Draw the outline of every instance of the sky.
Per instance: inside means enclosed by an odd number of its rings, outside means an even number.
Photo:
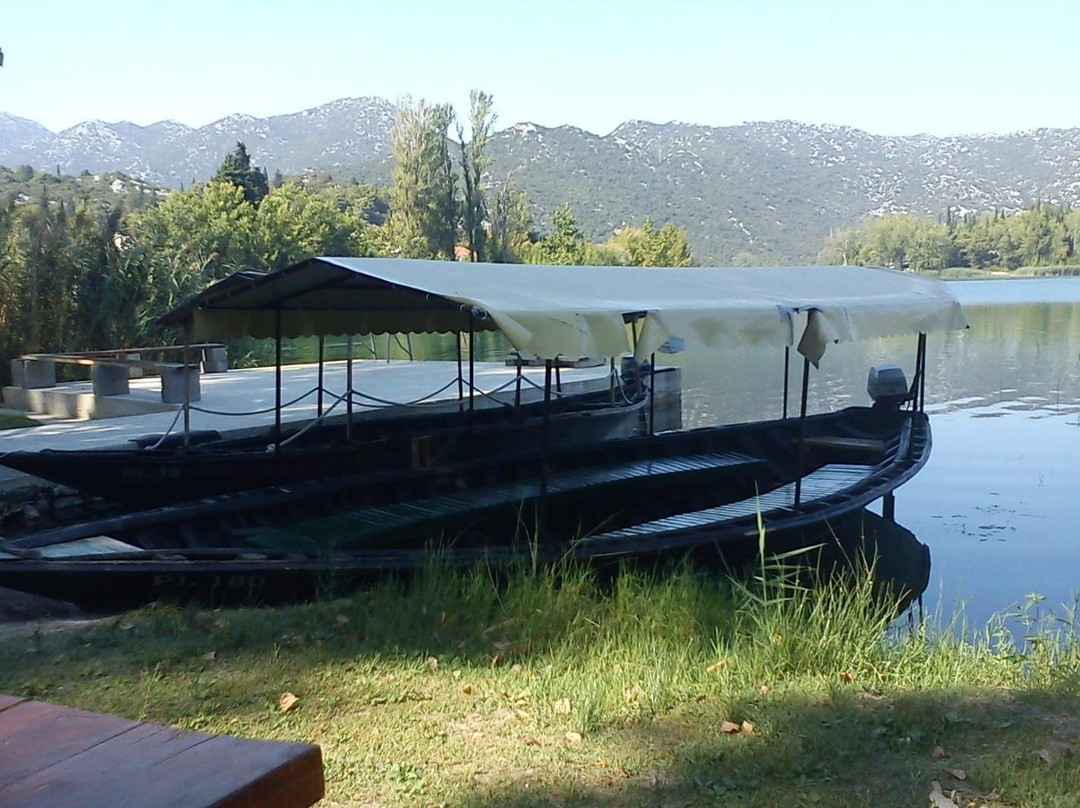
[[[548,126],[568,124],[604,135],[626,120],[681,121],[716,126],[780,119],[852,126],[880,135],[1006,133],[1041,127],[1080,127],[1080,49],[1076,42],[1080,10],[1075,0],[961,0],[877,2],[866,0],[547,0],[543,2],[423,0],[258,0],[1,0],[0,5],[0,111],[35,120],[56,132],[83,120],[130,121],[143,126],[167,118],[198,127],[235,112],[262,116],[295,112],[344,97],[371,96],[450,102],[464,116],[471,88],[494,95],[499,128],[526,121]]]

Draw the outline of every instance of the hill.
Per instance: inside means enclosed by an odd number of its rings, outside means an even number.
[[[955,214],[1017,210],[1039,200],[1072,206],[1080,203],[1080,130],[1043,129],[1005,135],[883,137],[852,128],[777,121],[726,127],[628,121],[604,137],[570,126],[548,128],[523,122],[498,132],[491,145],[491,181],[496,184],[512,175],[527,194],[541,224],[560,203],[570,203],[587,238],[601,241],[620,227],[652,218],[658,225],[670,221],[687,229],[696,256],[702,263],[780,263],[812,261],[830,230],[851,226],[867,215],[900,212],[939,216],[951,205]],[[31,121],[0,113],[0,164],[14,167],[24,164],[71,174],[121,172],[169,188],[208,178],[239,139],[246,143],[255,164],[289,175],[316,168],[338,177],[386,184],[390,176],[389,138],[394,106],[382,98],[341,99],[303,112],[261,119],[236,114],[198,129],[167,121],[143,127],[128,123],[86,122],[56,134]]]

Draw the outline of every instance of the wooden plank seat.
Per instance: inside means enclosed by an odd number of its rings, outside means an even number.
[[[347,525],[353,535],[358,537],[420,527],[424,522],[436,523],[453,517],[472,514],[507,506],[539,495],[541,483],[539,477],[524,480],[473,488],[460,492],[353,511],[330,519],[340,525]],[[668,458],[658,458],[601,466],[593,466],[554,473],[547,479],[548,496],[574,491],[583,493],[635,479],[652,479],[710,471],[744,469],[760,465],[764,460],[733,452],[719,452]],[[255,543],[263,543],[264,537],[254,536]]]
[[[585,539],[589,543],[645,537],[675,531],[706,528],[731,521],[756,515],[759,511],[764,516],[783,510],[791,510],[794,506],[795,483],[791,482],[766,493],[723,505],[674,515],[599,534]],[[802,504],[824,499],[839,493],[863,479],[874,468],[866,465],[828,464],[803,477],[800,498]]]
[[[324,785],[320,748],[309,744],[246,739],[191,732],[0,694],[0,805],[23,808],[140,806],[152,808],[307,808],[323,797]]]

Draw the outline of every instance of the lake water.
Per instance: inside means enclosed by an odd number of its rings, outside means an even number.
[[[896,519],[931,547],[933,568],[924,604],[941,619],[950,619],[960,606],[969,623],[978,626],[1037,592],[1060,615],[1080,591],[1080,278],[964,282],[949,284],[964,305],[971,327],[963,332],[928,336],[927,408],[932,414],[933,450],[926,468],[897,493]],[[724,356],[681,355],[676,362],[684,368],[684,408],[687,426],[737,422],[781,414],[783,359],[774,349],[748,349]],[[818,370],[811,373],[810,411],[866,402],[866,370],[877,361],[898,361],[911,379],[915,354],[914,337],[830,347]],[[796,413],[800,362],[791,360],[792,413]]]

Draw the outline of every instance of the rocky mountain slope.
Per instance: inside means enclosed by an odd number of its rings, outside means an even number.
[[[687,228],[698,260],[710,263],[812,261],[829,231],[853,225],[866,215],[900,211],[940,217],[950,205],[955,213],[1018,209],[1037,200],[1072,205],[1080,203],[1080,130],[1037,130],[1007,135],[885,137],[850,128],[781,121],[725,127],[629,121],[604,137],[573,127],[546,128],[524,122],[499,132],[492,142],[491,181],[498,184],[511,175],[526,191],[542,223],[557,205],[569,202],[588,238],[602,239],[625,224],[639,224],[648,216],[658,224],[670,221]],[[386,183],[389,177],[389,132],[393,122],[393,104],[378,98],[343,99],[299,113],[262,119],[236,115],[196,129],[168,121],[142,127],[127,123],[86,122],[56,134],[33,122],[0,113],[0,165],[28,165],[72,174],[120,171],[171,188],[209,177],[238,140],[244,140],[256,164],[290,175],[314,167],[336,175]]]

